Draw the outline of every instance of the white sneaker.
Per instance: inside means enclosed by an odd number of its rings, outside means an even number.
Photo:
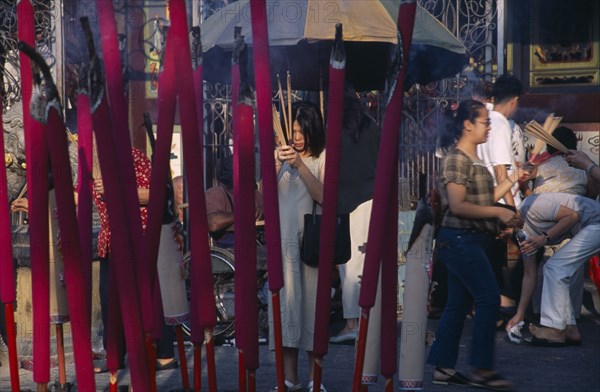
[[[347,333],[332,337],[329,340],[330,343],[335,344],[342,344],[346,343],[346,344],[350,343],[353,344],[357,337],[357,331],[355,330],[353,331],[347,332]]]
[[[285,392],[295,392],[300,391],[304,388],[303,387],[301,383],[295,384],[287,380],[284,380],[285,388]],[[279,391],[278,386],[274,386],[270,391],[271,392],[277,392]]]
[[[308,392],[314,392],[314,387],[312,379],[308,384],[307,386],[308,388]],[[321,383],[319,392],[327,392],[327,391],[323,384],[322,385]]]

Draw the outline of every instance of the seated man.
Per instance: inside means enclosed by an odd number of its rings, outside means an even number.
[[[537,249],[545,245],[561,243],[565,238],[572,237],[570,241],[554,254],[547,262],[544,268],[544,282],[542,291],[540,327],[530,327],[533,336],[532,344],[547,346],[562,346],[566,344],[580,344],[581,337],[576,325],[573,308],[569,293],[570,281],[580,266],[596,253],[600,251],[600,203],[585,197],[560,193],[544,193],[527,197],[519,208],[525,222],[523,229],[530,237],[522,243],[525,267],[521,298],[517,312],[509,322],[508,328],[522,321],[533,292],[536,280],[535,267],[535,254]]]
[[[233,180],[233,161],[231,156],[226,156],[221,162],[217,178],[218,184],[206,190],[205,194],[207,218],[208,230],[211,236],[217,243],[220,247],[229,248],[233,248],[233,233],[231,229],[234,223]],[[176,203],[179,207],[180,213],[179,221],[183,221],[183,214],[182,210],[186,205],[183,201],[183,176],[178,176],[173,179]],[[255,195],[256,221],[262,217],[262,197],[257,188]]]

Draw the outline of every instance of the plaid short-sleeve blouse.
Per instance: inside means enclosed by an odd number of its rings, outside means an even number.
[[[466,194],[465,201],[474,204],[484,206],[492,206],[494,203],[494,185],[493,178],[486,167],[484,162],[480,160],[473,160],[459,149],[454,148],[447,155],[442,163],[440,180],[441,184],[440,188],[443,216],[441,226],[445,227],[476,230],[494,234],[498,232],[498,222],[496,218],[474,219],[463,218],[452,214],[449,208],[447,186],[448,183],[452,182],[466,187]]]

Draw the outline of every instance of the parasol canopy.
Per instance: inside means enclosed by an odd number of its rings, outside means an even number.
[[[359,91],[384,89],[392,52],[397,42],[396,20],[400,1],[388,0],[278,0],[267,2],[267,14],[272,76],[283,75],[289,70],[292,76],[292,89],[319,91],[322,76],[324,86],[328,81],[329,59],[336,23],[343,23],[347,58],[347,78]],[[454,75],[462,70],[467,63],[466,48],[445,26],[419,5],[417,9],[408,69],[407,86],[416,83],[424,84]],[[234,42],[234,26],[241,26],[245,41],[250,46],[249,63],[252,68],[252,41],[249,0],[240,0],[221,9],[201,24],[205,81],[230,83],[231,52]]]

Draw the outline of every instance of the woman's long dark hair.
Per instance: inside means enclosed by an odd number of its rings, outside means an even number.
[[[460,102],[455,111],[450,107],[447,108],[444,116],[444,122],[439,133],[439,147],[446,150],[455,145],[462,134],[463,126],[464,121],[468,120],[474,123],[476,118],[480,116],[483,110],[487,110],[484,104],[475,100],[468,99]]]
[[[293,104],[292,109],[292,118],[298,122],[303,133],[305,142],[305,147],[311,156],[318,158],[325,147],[325,135],[322,116],[319,107],[315,104],[305,101],[301,101]]]

